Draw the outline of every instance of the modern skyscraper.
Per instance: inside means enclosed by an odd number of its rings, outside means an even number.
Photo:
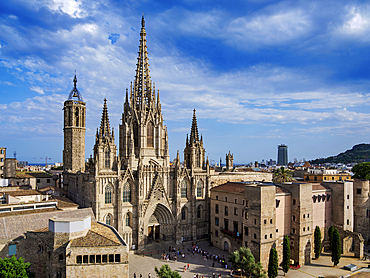
[[[278,146],[278,155],[277,159],[278,161],[278,165],[282,165],[284,166],[288,164],[288,146],[283,144],[279,145]]]

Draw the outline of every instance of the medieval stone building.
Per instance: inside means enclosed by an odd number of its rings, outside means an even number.
[[[119,127],[118,156],[113,127],[110,128],[106,98],[104,102],[101,124],[96,133],[94,153],[86,168],[84,163],[85,149],[85,120],[86,106],[76,86],[77,81],[74,77],[74,87],[64,105],[64,169],[63,182],[70,198],[82,207],[92,207],[97,220],[115,227],[130,247],[140,248],[152,240],[158,239],[180,241],[195,240],[209,236],[209,194],[210,174],[208,158],[205,162],[205,150],[203,146],[203,138],[199,136],[195,111],[194,112],[190,136],[190,141],[187,137],[184,153],[185,166],[180,165],[179,151],[172,167],[170,164],[167,128],[164,124],[159,95],[150,76],[146,38],[145,22],[143,17],[140,35],[140,41],[135,80],[131,85],[130,90],[126,90],[126,98],[122,115],[122,121]]]

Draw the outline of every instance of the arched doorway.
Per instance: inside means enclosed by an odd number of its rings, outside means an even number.
[[[150,217],[149,216],[147,234],[149,240],[157,240],[161,239],[166,240],[175,240],[175,233],[173,223],[173,218],[171,213],[168,208],[161,204],[157,204],[154,211]]]
[[[229,243],[226,241],[224,241],[224,251],[229,251]]]

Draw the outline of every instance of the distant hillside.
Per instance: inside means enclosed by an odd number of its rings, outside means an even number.
[[[332,156],[325,158],[320,158],[313,160],[310,161],[311,164],[337,163],[345,163],[343,164],[352,163],[356,163],[363,162],[370,159],[370,144],[359,144],[354,146],[353,147],[353,148],[337,155],[338,156]]]

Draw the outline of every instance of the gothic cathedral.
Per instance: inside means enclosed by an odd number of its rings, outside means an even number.
[[[92,207],[97,220],[113,226],[122,236],[130,248],[134,246],[139,249],[153,240],[188,241],[207,238],[209,234],[210,178],[209,163],[205,159],[205,150],[203,146],[203,138],[199,136],[195,111],[193,115],[190,137],[186,137],[186,145],[184,151],[184,165],[180,164],[179,151],[171,166],[170,161],[167,128],[164,124],[159,94],[151,80],[147,53],[145,22],[142,18],[137,66],[135,79],[128,92],[126,88],[126,98],[119,128],[119,149],[118,156],[115,141],[114,129],[110,127],[108,114],[107,99],[104,100],[101,122],[96,134],[93,157],[85,165],[85,137],[86,105],[76,85],[77,80],[74,76],[74,87],[64,105],[64,148],[63,155],[64,169],[63,184],[71,199],[83,207]]]

